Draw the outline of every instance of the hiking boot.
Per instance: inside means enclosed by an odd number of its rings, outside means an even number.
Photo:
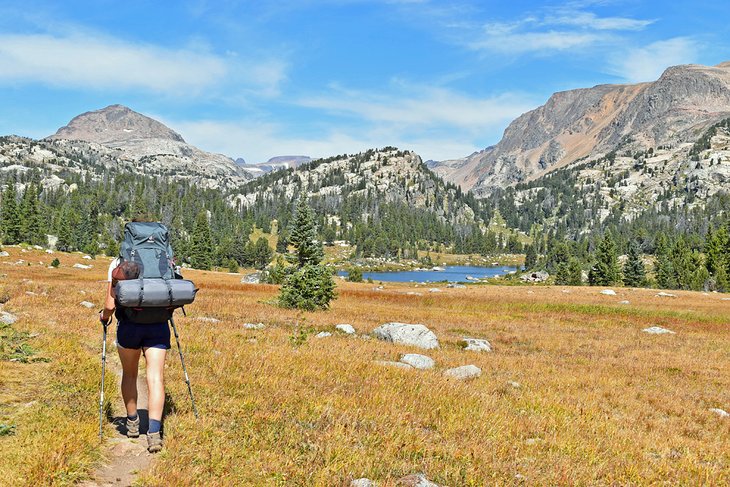
[[[148,446],[148,453],[154,453],[159,452],[162,448],[162,439],[159,431],[155,433],[147,434]]]
[[[140,420],[139,415],[135,420],[131,420],[127,417],[126,423],[127,437],[131,438],[135,438],[139,437]]]

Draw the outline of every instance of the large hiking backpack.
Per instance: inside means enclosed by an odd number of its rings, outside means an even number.
[[[184,279],[175,272],[174,257],[170,242],[168,229],[162,223],[144,222],[132,222],[125,225],[123,241],[120,248],[120,263],[133,263],[139,271],[137,279],[119,280],[115,287],[116,302],[119,318],[142,324],[165,322],[171,318],[174,310],[194,301],[197,290],[192,282]]]

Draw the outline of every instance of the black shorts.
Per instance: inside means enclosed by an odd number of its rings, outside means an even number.
[[[117,331],[117,343],[120,347],[128,349],[157,348],[166,350],[171,348],[170,341],[170,330],[167,322],[148,324],[139,324],[123,320],[118,322]]]

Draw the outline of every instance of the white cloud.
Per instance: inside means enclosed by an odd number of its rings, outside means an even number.
[[[556,31],[538,32],[526,32],[518,33],[494,31],[492,27],[486,27],[484,35],[468,44],[470,48],[477,50],[488,50],[494,52],[513,54],[520,54],[534,52],[551,52],[568,50],[590,46],[602,40],[606,40],[606,36],[587,32]]]
[[[610,71],[628,82],[639,82],[656,80],[667,67],[676,65],[696,62],[698,57],[701,46],[695,40],[685,37],[677,37],[670,39],[655,42],[643,47],[633,49],[614,55],[610,65]]]
[[[330,130],[322,130],[321,135],[313,136],[292,135],[291,128],[275,124],[249,121],[224,122],[213,120],[199,120],[197,121],[168,121],[164,122],[183,135],[188,142],[208,151],[222,153],[234,158],[243,157],[248,163],[263,162],[274,156],[283,155],[306,155],[312,157],[325,157],[345,153],[351,154],[369,149],[390,145],[405,149],[416,151],[425,160],[430,159],[441,160],[464,156],[483,148],[463,134],[447,132],[440,133],[438,137],[409,137],[383,129],[368,130],[340,127]]]
[[[548,23],[553,23],[563,25],[570,25],[585,28],[599,30],[620,30],[637,31],[643,29],[654,22],[654,20],[645,20],[622,17],[599,17],[593,13],[581,11],[568,11],[557,17],[548,19]]]
[[[196,95],[219,85],[228,78],[235,75],[241,83],[270,92],[284,78],[285,64],[273,61],[254,63],[244,71],[237,67],[243,62],[233,56],[221,56],[202,50],[190,48],[173,49],[145,43],[135,43],[101,35],[85,33],[72,33],[63,35],[41,34],[0,34],[0,83],[39,83],[57,87],[108,90],[140,90],[177,95]]]
[[[397,93],[391,94],[371,93],[351,90],[337,89],[323,96],[310,97],[299,100],[298,104],[311,108],[322,109],[336,113],[352,115],[373,122],[422,128],[432,126],[451,126],[472,132],[503,124],[535,106],[522,95],[508,93],[485,98],[471,97],[445,88],[416,86],[402,83]]]
[[[432,24],[438,25],[445,36],[452,42],[476,51],[491,53],[517,55],[533,53],[544,54],[584,49],[602,44],[611,45],[621,41],[621,33],[639,31],[654,23],[654,20],[639,19],[619,16],[609,16],[603,17],[587,10],[588,5],[569,4],[562,7],[548,9],[546,8],[527,13],[522,17],[510,20],[465,21],[463,17],[455,17],[446,11],[436,9],[426,10],[420,15],[429,16]]]

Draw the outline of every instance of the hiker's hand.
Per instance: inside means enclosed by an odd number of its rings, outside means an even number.
[[[107,326],[108,326],[111,318],[111,316],[105,319],[104,316],[104,312],[102,309],[99,313],[99,319],[102,325]]]

